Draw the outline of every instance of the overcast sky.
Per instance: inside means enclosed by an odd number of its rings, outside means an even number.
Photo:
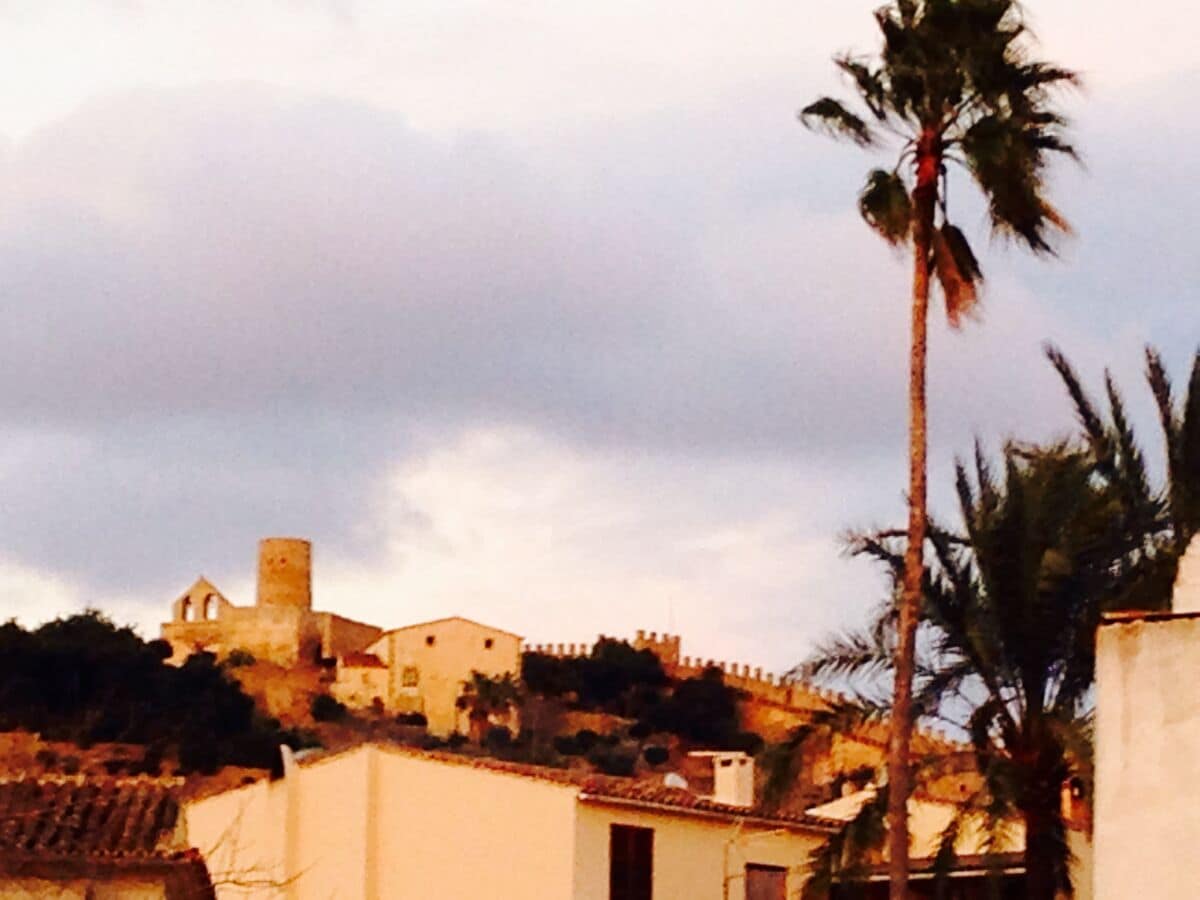
[[[845,528],[901,522],[905,464],[906,267],[855,218],[853,198],[871,158],[803,131],[794,112],[817,94],[837,89],[830,54],[873,47],[872,0],[604,3],[476,0],[50,3],[0,3],[0,297],[6,326],[0,330],[0,612],[31,622],[93,604],[153,636],[171,601],[202,571],[237,603],[252,603],[256,539],[280,533],[314,540],[316,606],[388,626],[459,613],[545,641],[579,641],[640,628],[682,631],[686,652],[786,669],[832,628],[858,621],[882,595],[879,572],[838,555]],[[1159,344],[1180,381],[1197,342],[1194,151],[1200,9],[1189,3],[1147,0],[1134,18],[1118,0],[1029,0],[1044,55],[1086,73],[1087,93],[1069,100],[1087,166],[1055,170],[1054,195],[1079,230],[1058,261],[1038,263],[991,241],[965,182],[951,183],[963,224],[983,249],[988,285],[983,319],[955,335],[935,318],[931,355],[933,499],[948,515],[951,462],[978,436],[987,444],[1067,433],[1072,417],[1039,347],[1054,339],[1093,381],[1111,365],[1149,435],[1154,426],[1140,374],[1142,345]]]

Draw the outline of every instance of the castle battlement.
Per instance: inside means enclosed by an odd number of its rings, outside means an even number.
[[[722,672],[725,683],[749,694],[752,698],[792,709],[813,710],[825,709],[839,698],[836,692],[817,687],[746,663],[681,655],[681,635],[639,629],[630,643],[635,649],[652,651],[657,655],[668,675],[675,678],[698,678],[706,669],[715,668]],[[576,658],[590,656],[596,642],[574,642],[570,643],[539,643],[526,646],[525,650],[559,658]],[[600,634],[597,642],[610,638]]]

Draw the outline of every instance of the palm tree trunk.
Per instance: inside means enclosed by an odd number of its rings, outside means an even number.
[[[1045,723],[1041,714],[1040,692],[1033,690],[1028,710],[1025,734],[1033,749],[1022,754],[1019,747],[1013,747],[1029,775],[1018,803],[1025,825],[1025,896],[1031,900],[1054,900],[1057,894],[1058,874],[1064,864],[1063,849],[1066,841],[1063,815],[1062,786],[1067,773],[1058,743],[1045,741]]]
[[[1031,900],[1054,900],[1056,895],[1055,872],[1051,848],[1047,847],[1046,824],[1043,817],[1036,811],[1027,811],[1025,816],[1026,838],[1025,861],[1026,875],[1025,896]]]
[[[911,790],[910,747],[913,725],[912,704],[916,636],[922,592],[923,554],[927,518],[926,495],[927,418],[926,397],[927,317],[930,281],[930,253],[940,159],[939,141],[936,132],[926,130],[917,146],[917,174],[913,197],[915,216],[913,234],[914,260],[912,293],[909,400],[909,518],[895,663],[895,679],[888,753],[888,835],[890,900],[907,900],[909,834],[907,804]]]

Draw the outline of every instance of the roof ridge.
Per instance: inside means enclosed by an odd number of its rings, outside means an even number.
[[[137,786],[154,785],[166,788],[182,787],[186,780],[180,776],[150,775],[117,775],[78,773],[74,774],[58,773],[39,773],[22,770],[17,772],[0,772],[0,784],[25,784],[78,785],[93,784],[99,786]]]

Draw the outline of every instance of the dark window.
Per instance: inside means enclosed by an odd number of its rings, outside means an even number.
[[[746,867],[746,900],[787,900],[786,881],[786,869],[780,867],[749,864]]]
[[[492,638],[485,638],[484,645],[485,649],[490,649],[493,647],[494,641]]]
[[[425,638],[425,642],[427,646],[433,646],[435,643],[435,635],[429,635]]]
[[[616,825],[612,825],[610,832],[610,900],[652,900],[653,829]]]

